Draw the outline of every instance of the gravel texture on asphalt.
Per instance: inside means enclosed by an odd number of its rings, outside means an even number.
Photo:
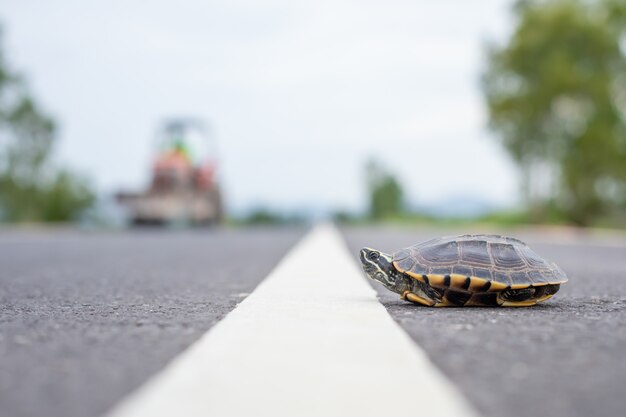
[[[49,417],[98,416],[137,387],[221,319],[249,294],[304,232],[304,230],[261,230],[220,230],[160,232],[151,230],[123,233],[37,232],[2,232],[0,239],[0,415],[7,417],[45,416]]]
[[[428,308],[407,303],[378,284],[373,284],[389,313],[428,354],[433,362],[456,384],[484,415],[496,417],[565,416],[596,417],[624,415],[626,407],[626,260],[626,240],[602,238],[580,235],[558,235],[527,232],[512,235],[522,238],[539,254],[559,264],[571,278],[551,300],[531,308]],[[437,236],[456,233],[413,230],[374,229],[343,229],[348,244],[355,257],[362,246],[369,246],[388,252]]]

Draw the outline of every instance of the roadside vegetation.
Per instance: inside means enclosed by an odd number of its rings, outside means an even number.
[[[501,226],[525,224],[562,224],[599,227],[626,227],[626,3],[622,0],[548,0],[540,1],[526,0],[515,3],[514,12],[517,23],[508,42],[503,45],[489,45],[487,49],[487,69],[482,78],[482,85],[489,114],[489,124],[496,138],[516,163],[522,175],[521,194],[524,202],[518,209],[484,214],[476,217],[454,218],[422,213],[410,209],[404,200],[400,182],[374,162],[367,163],[366,176],[369,201],[367,214],[359,215],[337,214],[336,220],[353,223],[385,222],[444,225],[458,225],[474,223]]]
[[[602,225],[626,225],[626,45],[626,4],[621,0],[552,0],[548,1],[519,1],[514,8],[518,24],[506,46],[489,46],[488,68],[483,78],[483,89],[490,116],[490,125],[501,143],[517,164],[522,174],[522,190],[526,211],[524,220],[541,223],[564,222],[583,226]]]
[[[11,68],[0,48],[0,222],[66,222],[75,220],[94,202],[94,194],[85,180],[71,171],[56,164],[53,156],[55,144],[55,123],[40,107],[30,93],[22,76]]]
[[[304,225],[308,223],[307,217],[298,213],[284,213],[265,207],[257,207],[244,215],[236,216],[232,216],[228,219],[228,223],[233,226],[293,226]]]
[[[502,45],[491,44],[486,47],[486,68],[481,78],[484,97],[494,138],[509,154],[521,172],[523,204],[511,211],[490,213],[468,218],[458,218],[422,212],[408,204],[401,182],[377,160],[370,160],[365,167],[364,177],[368,198],[364,213],[335,213],[336,221],[352,223],[390,222],[436,224],[457,224],[474,222],[499,225],[534,224],[564,224],[591,227],[626,227],[626,2],[622,0],[518,0],[513,7],[515,26],[509,39]],[[29,91],[23,76],[13,69],[6,60],[0,45],[0,222],[64,222],[76,220],[94,203],[95,195],[87,180],[57,163],[54,156],[56,130],[54,121],[40,106]],[[306,223],[309,219],[305,213],[286,214],[260,208],[229,221],[235,225],[277,225]]]

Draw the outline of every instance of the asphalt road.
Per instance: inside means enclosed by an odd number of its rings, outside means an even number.
[[[494,417],[559,416],[622,416],[626,408],[626,239],[527,232],[514,234],[526,241],[539,254],[558,263],[569,276],[570,280],[553,299],[532,308],[505,309],[473,308],[452,308],[436,309],[417,306],[403,301],[375,283],[381,301],[395,320],[427,351],[431,359],[456,384],[484,415]],[[351,249],[356,254],[360,247],[369,246],[389,252],[441,234],[441,231],[362,229],[346,229],[344,233]]]
[[[4,417],[81,417],[98,416],[142,383],[222,318],[251,292],[302,234],[305,230],[275,230],[227,231],[209,231],[162,233],[154,231],[102,234],[70,233],[0,233],[0,415]]]
[[[304,234],[304,230],[213,231],[163,233],[154,231],[119,233],[0,233],[0,415],[5,417],[58,416],[98,416],[140,385],[235,307],[267,274],[292,245]],[[512,234],[527,241],[538,253],[560,264],[571,279],[552,300],[536,307],[520,309],[451,308],[437,309],[415,306],[376,286],[385,308],[485,416],[623,416],[626,403],[626,239],[528,232]],[[354,255],[363,244],[389,251],[438,235],[452,232],[381,229],[344,229],[344,235]]]

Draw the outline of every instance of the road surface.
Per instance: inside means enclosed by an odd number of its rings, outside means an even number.
[[[49,416],[99,416],[111,409],[182,352],[246,298],[306,232],[302,230],[239,230],[235,231],[90,233],[64,232],[0,233],[0,408],[6,417]],[[394,319],[477,411],[486,416],[611,416],[623,414],[626,404],[626,360],[626,240],[619,237],[586,237],[526,231],[518,234],[543,256],[557,262],[570,276],[570,281],[550,302],[527,309],[428,309],[409,304],[375,285],[380,301]],[[445,232],[433,230],[359,229],[341,230],[352,254],[364,245],[390,251]],[[310,255],[324,263],[323,249]],[[420,409],[419,396],[415,405],[409,400],[409,408]],[[333,287],[326,284],[323,289],[332,297]]]
[[[153,374],[221,319],[254,289],[305,230],[254,230],[250,231],[209,231],[165,233],[156,231],[98,234],[68,233],[5,233],[0,235],[0,414],[4,417],[84,417],[100,415]]]
[[[568,274],[570,281],[549,301],[531,308],[510,309],[464,308],[429,309],[417,307],[398,299],[396,295],[375,284],[381,301],[391,315],[429,355],[485,416],[612,416],[623,415],[626,404],[626,362],[623,357],[626,352],[626,240],[562,234],[519,232],[518,236],[527,242],[536,252],[560,265]],[[344,231],[353,253],[365,245],[389,252],[451,231],[402,231],[372,229]]]

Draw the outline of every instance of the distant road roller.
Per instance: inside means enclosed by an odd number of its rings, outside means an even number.
[[[193,226],[219,224],[223,218],[223,205],[221,192],[217,179],[217,164],[213,141],[203,123],[192,119],[173,119],[163,124],[157,135],[157,149],[152,167],[152,177],[148,189],[142,193],[119,192],[116,196],[118,201],[128,209],[129,219],[132,225],[188,225]]]

